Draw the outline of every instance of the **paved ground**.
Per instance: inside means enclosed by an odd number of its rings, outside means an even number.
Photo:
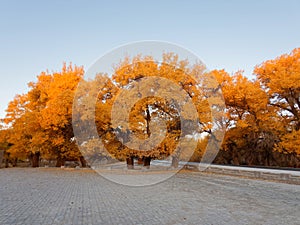
[[[47,168],[27,169],[13,169],[0,169],[0,225],[17,224],[26,224],[30,225],[41,224],[45,225],[50,224],[182,224],[290,224],[300,224],[300,185],[295,185],[234,177],[199,173],[181,173],[159,184],[145,187],[130,187],[116,184],[106,180],[91,170],[72,170]]]

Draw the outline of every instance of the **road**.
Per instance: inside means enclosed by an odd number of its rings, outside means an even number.
[[[93,171],[85,169],[27,168],[12,168],[8,169],[0,169],[0,225],[31,224],[29,225],[44,224],[73,224],[77,225],[102,224],[211,224],[300,224],[300,185],[282,183],[213,174],[209,174],[197,172],[179,173],[164,182],[154,185],[142,187],[130,187],[114,183],[105,179]]]

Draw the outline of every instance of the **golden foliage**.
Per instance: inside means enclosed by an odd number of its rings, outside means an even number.
[[[187,60],[180,61],[178,56],[172,53],[163,54],[163,62],[155,62],[152,57],[139,55],[131,59],[127,57],[115,67],[115,72],[111,78],[104,74],[98,74],[94,80],[82,81],[84,70],[80,67],[64,64],[60,72],[43,72],[37,77],[37,81],[28,84],[30,90],[26,94],[18,95],[8,104],[6,116],[3,120],[7,127],[1,127],[0,134],[0,140],[2,148],[7,148],[12,157],[24,157],[29,154],[40,153],[43,158],[77,158],[81,155],[76,145],[72,128],[72,120],[83,120],[88,127],[91,119],[96,122],[97,131],[107,151],[99,150],[99,143],[87,134],[88,142],[84,143],[85,153],[92,156],[99,155],[107,157],[109,153],[113,158],[123,159],[130,156],[140,157],[165,158],[172,154],[178,155],[180,159],[187,160],[191,154],[194,160],[199,160],[204,153],[207,145],[209,136],[216,125],[221,126],[222,122],[226,122],[227,130],[223,144],[221,149],[226,151],[245,150],[254,152],[261,151],[271,152],[276,151],[300,155],[299,141],[300,129],[300,47],[273,60],[269,60],[255,67],[254,73],[257,79],[249,80],[241,70],[232,75],[228,74],[225,70],[215,70],[207,72],[202,64],[190,66]],[[73,101],[77,85],[81,81],[83,87],[77,93],[84,109],[82,114],[73,111]],[[220,93],[221,88],[226,105],[227,118],[223,118],[219,107],[223,100],[210,93]],[[128,121],[124,120],[116,127],[111,118],[121,122],[125,111],[112,111],[117,105],[120,109],[129,106]],[[196,139],[189,124],[195,119],[199,117],[196,129],[197,135],[202,135],[202,139]],[[173,92],[171,99],[160,97],[170,95],[172,87],[172,83],[180,88]],[[180,105],[183,98],[179,93],[181,89],[191,101],[186,101]],[[160,77],[159,82],[141,82],[142,78],[150,79]],[[196,154],[188,151],[190,145],[196,147]],[[153,142],[148,140],[160,139],[158,145],[153,146]],[[212,121],[212,112],[221,121]],[[137,148],[126,146],[131,140]],[[183,141],[178,145],[181,137],[189,137]],[[126,100],[117,102],[121,95]],[[97,98],[95,108],[92,101]],[[193,106],[196,111],[196,117],[193,111]],[[87,96],[88,89],[91,95]],[[182,127],[184,123],[188,127]],[[123,90],[132,90],[127,92]]]

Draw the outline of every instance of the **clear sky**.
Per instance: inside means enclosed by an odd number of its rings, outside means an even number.
[[[274,58],[284,53],[288,53],[293,49],[300,46],[300,1],[296,0],[235,0],[180,1],[172,0],[123,1],[45,0],[25,0],[0,0],[0,93],[1,97],[0,106],[0,117],[4,117],[7,104],[16,95],[27,91],[27,82],[36,81],[36,76],[43,70],[55,71],[60,70],[63,62],[72,62],[77,65],[82,65],[86,68],[99,57],[113,48],[128,42],[144,40],[160,40],[178,44],[191,50],[199,56],[209,69],[224,69],[231,73],[241,69],[245,70],[245,74],[250,76],[255,65],[259,64],[266,60]]]

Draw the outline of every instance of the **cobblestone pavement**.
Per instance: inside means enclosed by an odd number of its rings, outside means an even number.
[[[91,170],[78,169],[80,170],[45,168],[28,169],[13,168],[0,170],[0,225],[17,224],[23,225],[48,224],[137,224],[271,224],[300,224],[300,186],[289,184],[211,174],[197,173],[179,173],[166,181],[156,185],[143,187],[130,187],[116,184],[106,180]]]

